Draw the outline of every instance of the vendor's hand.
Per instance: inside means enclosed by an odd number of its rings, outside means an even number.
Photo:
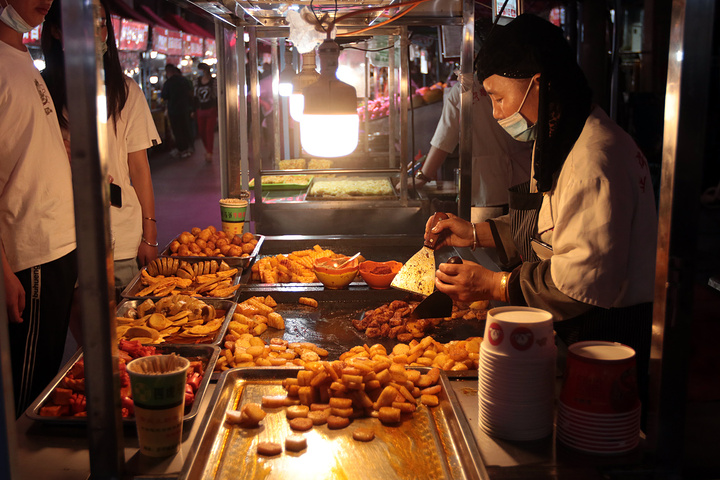
[[[146,244],[145,242],[141,242],[138,251],[138,259],[141,267],[147,266],[150,262],[158,257],[158,247],[154,247]]]
[[[441,235],[435,248],[437,249],[446,246],[465,247],[473,245],[473,236],[474,234],[472,224],[452,214],[448,213],[448,219],[439,221],[433,230],[433,233],[439,233],[448,230],[445,235]],[[430,221],[432,217],[426,222],[425,235],[426,240],[430,232]]]
[[[8,318],[11,323],[22,323],[22,313],[25,307],[25,290],[17,276],[13,272],[9,272],[4,268],[4,276],[6,295],[6,303]]]
[[[474,262],[465,261],[461,264],[455,264],[441,263],[436,273],[436,278],[435,282],[437,289],[447,294],[455,300],[468,303],[480,300],[503,300],[501,288],[502,272],[494,272]]]

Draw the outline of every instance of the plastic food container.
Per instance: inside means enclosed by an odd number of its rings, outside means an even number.
[[[325,257],[315,260],[313,267],[314,272],[318,279],[326,288],[333,289],[339,289],[346,288],[356,277],[359,271],[359,267],[357,259],[354,260],[340,268],[338,267],[351,257],[341,256],[334,258]]]

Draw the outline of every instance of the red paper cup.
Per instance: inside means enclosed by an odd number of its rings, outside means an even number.
[[[630,412],[638,407],[639,401],[637,385],[635,352],[632,348],[619,343],[600,341],[586,341],[573,344],[568,348],[568,355],[560,397],[561,402],[569,407],[583,412],[603,414],[619,414]]]

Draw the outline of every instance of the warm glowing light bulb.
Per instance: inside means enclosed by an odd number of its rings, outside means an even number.
[[[293,92],[290,96],[289,102],[290,114],[292,119],[298,122],[300,122],[303,116],[304,104],[304,97],[301,93],[297,92]]]
[[[293,84],[290,82],[281,82],[278,86],[278,94],[283,97],[290,97],[293,92]]]
[[[301,141],[303,148],[308,154],[321,157],[336,157],[348,155],[356,149],[358,143],[359,115],[319,115],[303,114],[301,122]]]

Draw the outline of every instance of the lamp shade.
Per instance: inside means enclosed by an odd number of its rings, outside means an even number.
[[[358,143],[359,119],[357,113],[357,96],[355,88],[337,79],[336,74],[338,64],[339,48],[333,40],[325,40],[318,49],[321,66],[320,79],[303,89],[304,109],[300,124],[300,137],[302,146],[308,154],[323,157],[334,157],[348,155],[354,151]]]

